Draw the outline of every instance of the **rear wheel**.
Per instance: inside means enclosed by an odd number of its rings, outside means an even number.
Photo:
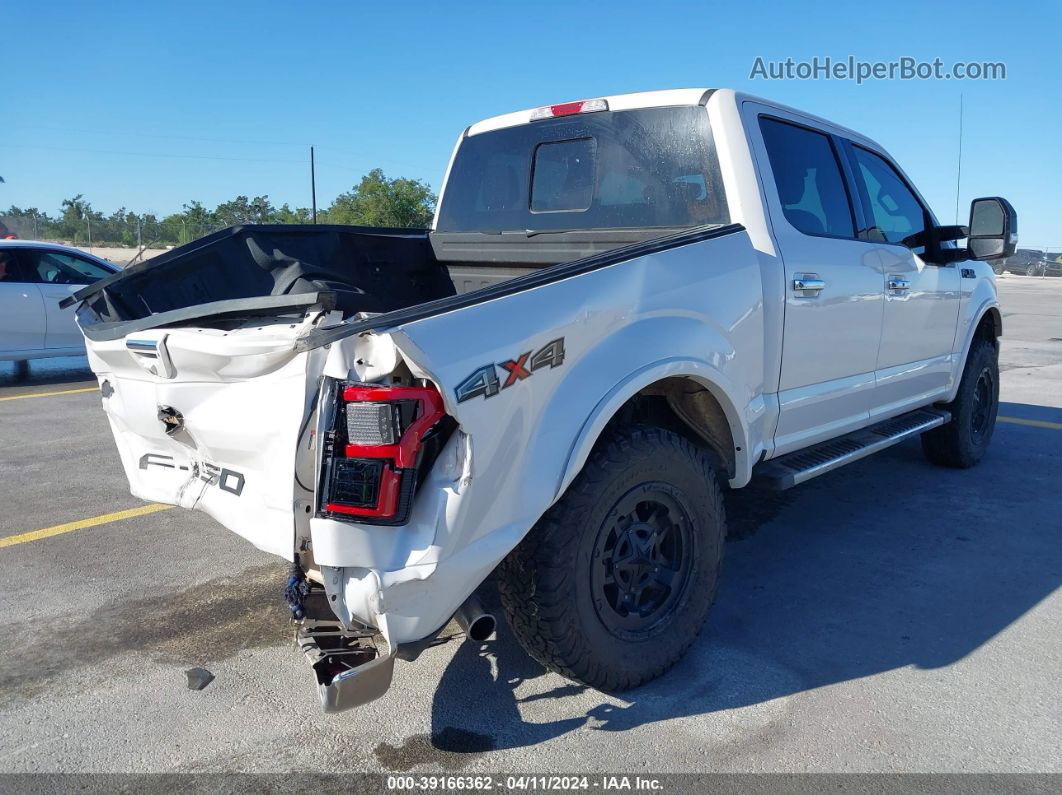
[[[682,656],[705,621],[715,593],[726,533],[722,498],[708,454],[678,434],[650,426],[629,426],[615,431],[598,446],[563,498],[553,506],[499,568],[498,582],[502,603],[515,636],[528,653],[549,669],[601,690],[621,690],[635,687],[662,674]]]
[[[1035,265],[1030,265],[1026,267],[1025,275],[1030,277],[1039,275],[1039,268]]]
[[[923,450],[927,458],[935,464],[956,468],[970,468],[981,460],[991,440],[998,410],[999,382],[997,347],[985,339],[974,339],[955,400],[946,406],[953,416],[951,422],[922,434],[921,438]]]

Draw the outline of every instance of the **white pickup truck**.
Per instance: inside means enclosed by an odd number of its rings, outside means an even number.
[[[1017,215],[1003,198],[975,199],[969,227],[942,226],[884,148],[862,135],[806,113],[733,91],[696,89],[613,96],[516,112],[474,123],[457,140],[432,230],[259,226],[227,229],[104,279],[72,296],[133,495],[206,512],[256,546],[291,561],[286,593],[327,712],[358,706],[386,692],[396,658],[414,659],[455,616],[471,638],[488,638],[495,624],[470,595],[493,571],[511,628],[529,654],[549,668],[593,687],[621,691],[660,675],[683,654],[706,619],[716,589],[726,533],[723,492],[753,480],[784,489],[918,434],[931,461],[956,468],[977,464],[992,437],[998,402],[997,350],[1002,321],[990,261],[1015,251]]]

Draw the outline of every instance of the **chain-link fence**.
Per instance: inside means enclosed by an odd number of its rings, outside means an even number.
[[[30,213],[18,214],[0,214],[0,238],[6,237],[59,243],[84,249],[123,265],[156,255],[170,248],[184,244],[223,228],[224,224],[215,223],[163,222],[152,217],[133,214],[105,216],[99,215],[76,218],[56,218]]]
[[[80,218],[55,218],[29,213],[18,215],[0,214],[0,223],[11,234],[19,238],[26,239],[61,242],[81,247],[160,247],[181,245],[222,228],[220,224],[177,222],[162,222],[151,216],[139,216],[135,214],[84,216]]]

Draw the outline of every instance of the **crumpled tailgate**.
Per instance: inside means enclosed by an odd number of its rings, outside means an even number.
[[[145,499],[203,511],[263,550],[292,560],[294,549],[295,472],[298,442],[307,405],[307,364],[311,354],[296,354],[286,336],[255,338],[251,335],[225,335],[211,330],[181,329],[169,332],[159,330],[137,334],[135,339],[88,343],[90,362],[100,381],[103,402],[133,495]]]

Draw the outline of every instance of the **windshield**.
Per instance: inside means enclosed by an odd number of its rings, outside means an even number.
[[[467,137],[458,150],[443,196],[436,227],[436,232],[499,232],[505,230],[528,230],[539,232],[626,228],[683,227],[730,222],[707,112],[703,106],[680,106],[585,114],[534,122]]]

